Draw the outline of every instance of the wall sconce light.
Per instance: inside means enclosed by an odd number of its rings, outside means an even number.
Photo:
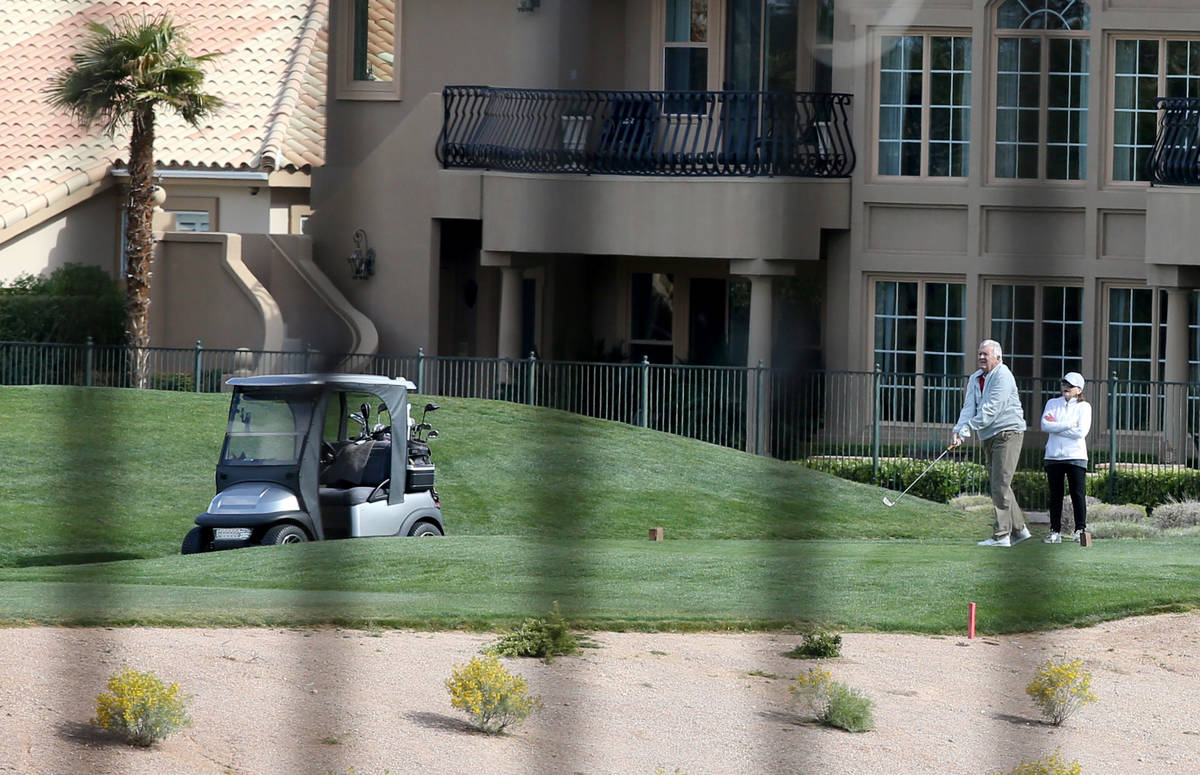
[[[540,6],[540,0],[517,0],[517,10],[520,12],[532,12]]]
[[[357,229],[353,234],[354,250],[347,260],[352,268],[352,278],[358,280],[366,280],[374,274],[375,252],[373,248],[368,247],[367,236],[363,229]]]

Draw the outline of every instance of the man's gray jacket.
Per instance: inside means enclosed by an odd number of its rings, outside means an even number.
[[[978,369],[969,377],[963,406],[953,432],[966,439],[976,432],[981,439],[987,439],[1003,431],[1026,431],[1026,425],[1014,377],[1006,365],[1000,363],[984,377],[982,390],[979,383],[984,371]]]

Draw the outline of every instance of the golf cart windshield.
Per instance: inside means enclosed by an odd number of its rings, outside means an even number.
[[[237,392],[234,397],[221,462],[236,465],[287,465],[296,464],[301,453],[305,434],[294,413],[292,403],[283,399]]]

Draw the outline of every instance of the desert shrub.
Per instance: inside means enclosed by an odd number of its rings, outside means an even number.
[[[466,712],[476,727],[488,734],[498,734],[507,727],[524,721],[536,710],[542,707],[541,698],[529,696],[527,682],[521,677],[507,671],[494,654],[473,657],[466,665],[456,665],[445,684],[451,696],[451,706]]]
[[[1176,538],[1196,538],[1200,537],[1200,526],[1192,526],[1181,528],[1170,528],[1162,531],[1161,535],[1165,537]]]
[[[833,680],[829,671],[811,667],[807,672],[799,675],[789,689],[798,702],[802,704],[809,714],[823,724],[855,732],[869,731],[874,726],[873,703],[866,695],[840,682]]]
[[[1179,468],[1165,469],[1140,468],[1128,470],[1118,470],[1113,473],[1113,501],[1120,503],[1137,503],[1151,509],[1171,499],[1184,500],[1200,492],[1200,470]],[[1108,475],[1087,478],[1087,493],[1099,497],[1106,497],[1108,493]]]
[[[1200,525],[1200,501],[1190,500],[1179,501],[1171,499],[1153,508],[1151,519],[1160,528],[1182,528]]]
[[[811,457],[802,461],[804,466],[856,482],[881,486],[901,490],[914,482],[929,465],[928,461],[905,458],[880,458],[878,477],[873,476],[873,466],[871,458],[837,458]],[[947,503],[959,493],[986,487],[986,470],[982,465],[967,462],[941,461],[933,464],[928,473],[915,484],[908,494],[933,501]]]
[[[164,739],[190,721],[186,712],[187,698],[182,695],[177,684],[167,684],[150,672],[140,672],[127,667],[109,677],[106,691],[98,695],[96,702],[96,717],[91,720],[92,724],[119,734],[129,743],[142,746],[149,746]]]
[[[1074,761],[1068,763],[1061,759],[1060,752],[1056,751],[1054,753],[1042,759],[1017,765],[1008,775],[1082,775],[1082,767]]]
[[[511,631],[502,635],[498,642],[487,648],[486,651],[500,656],[515,657],[537,657],[550,664],[554,657],[578,653],[581,648],[580,641],[570,629],[568,624],[562,616],[556,601],[545,618],[527,618],[517,627]]]
[[[786,652],[786,656],[801,659],[820,659],[835,658],[841,656],[842,639],[839,633],[819,631],[820,630],[802,634],[802,642],[790,651]]]
[[[989,495],[975,494],[966,494],[953,497],[949,503],[953,507],[965,511],[979,511],[992,509],[992,502]]]
[[[1138,522],[1118,521],[1097,521],[1093,522],[1089,520],[1087,530],[1093,537],[1101,539],[1138,539],[1159,537],[1161,531],[1152,524]]]
[[[1036,670],[1033,680],[1026,686],[1026,692],[1033,700],[1045,718],[1053,725],[1060,725],[1081,706],[1097,699],[1090,691],[1091,674],[1083,668],[1080,660],[1059,663],[1052,660],[1048,660]]]
[[[1115,504],[1097,503],[1093,505],[1089,503],[1088,510],[1088,519],[1089,523],[1093,520],[1111,522],[1122,522],[1145,523],[1147,519],[1147,511],[1145,506],[1136,503],[1126,504]],[[1064,510],[1064,514],[1071,514],[1069,508]]]

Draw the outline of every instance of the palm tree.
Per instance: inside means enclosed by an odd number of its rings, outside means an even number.
[[[152,223],[154,172],[155,110],[167,106],[194,127],[223,104],[221,99],[203,92],[203,65],[218,54],[193,56],[184,51],[187,41],[182,31],[167,14],[152,19],[124,16],[110,26],[92,21],[81,49],[71,57],[72,65],[54,74],[46,91],[52,106],[66,110],[85,127],[99,124],[111,138],[125,124],[131,125],[128,167],[125,297],[128,342],[135,350],[131,373],[135,387],[146,387],[150,344],[148,318],[151,293]]]

